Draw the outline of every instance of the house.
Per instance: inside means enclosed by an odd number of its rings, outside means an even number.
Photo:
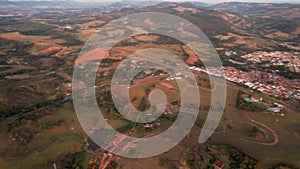
[[[152,71],[148,69],[143,72],[147,75],[149,75],[153,72]]]
[[[245,82],[247,83],[243,84],[251,88],[255,86],[256,85],[250,82]]]
[[[65,94],[63,101],[64,102],[70,100],[74,99],[73,98],[71,93],[66,93],[68,94]]]
[[[72,83],[68,82],[69,83],[63,83],[63,86],[66,88],[72,88]]]
[[[284,106],[278,103],[273,103],[279,108],[284,108]]]
[[[112,142],[114,146],[116,146],[120,144],[125,138],[126,140],[126,136],[124,135],[120,135],[122,134],[118,135],[117,135],[113,141],[114,142]]]
[[[269,108],[266,109],[270,112],[277,113],[279,113],[281,110],[281,108],[277,107],[271,107]]]
[[[245,98],[244,101],[246,101],[248,103],[253,103],[254,101],[250,98]]]
[[[225,52],[225,56],[230,57],[232,54],[231,50],[230,52]]]
[[[180,72],[178,72],[174,75],[178,77],[184,75]]]
[[[258,96],[252,96],[251,98],[253,102],[258,102],[263,100],[263,98]]]
[[[154,124],[146,124],[145,123],[144,128],[150,128],[154,127]]]
[[[223,164],[225,163],[219,160],[216,160],[213,164],[214,169],[223,169],[225,164]]]

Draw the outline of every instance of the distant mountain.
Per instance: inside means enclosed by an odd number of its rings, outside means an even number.
[[[231,45],[228,47],[236,48],[236,46],[253,50],[260,49],[272,50],[279,46],[280,43],[291,42],[295,42],[300,43],[299,37],[300,31],[300,5],[292,4],[278,4],[256,3],[244,3],[236,2],[216,4],[217,5],[212,6],[199,2],[185,2],[181,3],[156,1],[132,1],[127,0],[110,4],[111,5],[103,6],[95,10],[98,14],[101,10],[101,15],[97,16],[97,19],[108,22],[114,19],[130,14],[141,12],[159,12],[173,14],[188,20],[197,26],[216,43],[219,48],[223,44]],[[8,5],[0,5],[0,14],[5,14],[4,9],[8,6],[14,5],[19,6],[18,10],[23,9],[20,7],[38,7],[43,6],[39,10],[47,9],[46,7],[54,7],[56,6],[65,8],[80,5],[80,3],[89,4],[88,2],[81,2],[70,5],[73,1],[31,1],[27,2],[15,1],[14,2],[0,1],[0,3]],[[78,18],[74,18],[73,23],[81,22]],[[98,6],[94,5],[91,11]],[[44,15],[42,12],[38,15]],[[12,11],[16,11],[15,7]]]
[[[14,5],[11,1],[1,0],[0,1],[0,5]]]
[[[69,1],[65,0],[57,1],[10,1],[0,0],[0,4],[2,7],[7,6],[14,6],[22,8],[41,7],[66,7],[64,8],[73,7],[97,7],[109,5],[111,3],[105,2],[85,2]]]
[[[107,1],[103,2],[104,1],[82,2],[69,0],[47,1],[10,1],[0,0],[0,9],[4,9],[8,7],[20,8],[21,9],[35,8],[35,9],[39,8],[43,9],[44,8],[65,8],[63,9],[70,8],[80,8],[82,7],[102,9],[106,13],[114,11],[123,9],[124,8],[137,8],[155,5],[160,3],[163,1],[155,0],[157,1],[143,0],[142,1],[136,0],[127,0],[116,2],[115,1],[111,2]]]
[[[118,18],[122,16],[139,12],[156,12],[167,13],[183,17],[196,25],[209,35],[215,35],[221,33],[225,33],[231,30],[232,30],[232,25],[227,21],[220,16],[220,12],[206,8],[198,8],[188,3],[163,2],[156,5],[139,8],[130,9],[126,8],[119,11],[115,11],[111,13],[108,14],[109,16],[104,15],[100,18],[105,21],[105,18],[111,18],[110,16],[113,16],[114,18]]]
[[[278,16],[272,16],[266,17],[261,15],[261,13],[245,14],[241,14],[241,12],[229,12],[225,10],[213,9],[210,7],[197,7],[189,3],[184,3],[164,2],[153,6],[148,6],[140,8],[126,8],[106,14],[101,16],[100,20],[106,20],[107,18],[114,19],[130,14],[142,12],[159,12],[172,14],[188,20],[200,28],[213,42],[216,47],[232,48],[232,50],[248,51],[263,50],[281,50],[281,43],[286,42],[299,42],[299,33],[300,22],[296,19],[284,19]],[[288,12],[289,9],[283,10],[282,6],[279,7],[281,13]],[[246,4],[248,3],[231,3],[233,5]],[[267,6],[273,6],[273,4],[265,4],[264,11]],[[259,4],[247,4],[250,6],[259,6]],[[295,18],[298,16],[291,15],[290,18]],[[291,4],[290,8],[297,8],[292,5]],[[251,11],[244,9],[249,13]],[[270,13],[272,10],[268,10]]]
[[[116,2],[107,6],[107,9],[112,10],[119,10],[125,8],[137,8],[149,6],[155,5],[160,3],[163,1],[146,1],[148,0],[143,1],[133,0],[134,1],[130,0],[123,0],[125,1]]]
[[[209,5],[207,4],[202,2],[194,1],[189,1],[185,2],[179,3],[185,5],[186,4],[190,4],[194,6],[195,7],[206,7]]]
[[[227,3],[222,3],[211,6],[211,8],[225,11],[232,12],[244,15],[259,16],[263,16],[280,17],[286,19],[300,19],[300,4],[292,4],[286,3],[282,4],[268,3],[252,3],[232,2],[225,2]]]

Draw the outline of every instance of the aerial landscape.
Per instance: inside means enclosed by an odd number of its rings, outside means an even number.
[[[262,2],[223,2],[214,3],[206,1],[117,0],[113,1],[18,1],[0,0],[0,165],[0,169],[154,169],[300,169],[300,2],[295,1],[287,2],[270,1]],[[101,48],[90,50],[94,37],[104,38],[97,31],[106,26],[108,36],[113,39],[137,32],[143,32],[147,28],[156,30],[158,27],[150,17],[123,29],[108,24],[123,17],[144,12],[169,14],[186,20],[201,30],[210,41],[223,67],[205,65],[211,60],[201,60],[199,54],[193,50],[192,46],[172,37],[156,33],[145,33],[137,34],[121,40],[108,51]],[[182,116],[183,98],[191,102],[200,102],[195,117],[185,109],[184,115],[195,119],[193,127],[181,141],[168,151],[145,158],[128,158],[113,152],[117,148],[131,155],[135,154],[136,143],[128,141],[127,136],[138,138],[150,138],[167,131]],[[77,75],[74,69],[82,70],[82,77],[89,76],[84,71],[95,72],[95,79],[87,91],[93,95],[105,121],[116,131],[123,134],[114,137],[107,129],[101,130],[97,124],[82,125],[80,113],[74,107],[77,88],[74,89]],[[152,109],[151,98],[157,90],[165,93],[166,105],[158,103],[153,109],[161,113],[159,117],[145,122],[136,122],[129,119],[120,112],[114,101],[128,96],[122,92],[128,90],[129,103],[137,110],[143,112]],[[176,71],[171,73],[157,67],[143,69],[143,61],[148,57],[140,54],[133,60],[126,62],[126,58],[146,49],[162,49],[179,57],[179,61],[170,60],[161,53],[150,57],[156,62],[175,67]],[[210,110],[222,109],[220,120],[211,137],[203,143],[199,143],[199,135],[208,122]],[[127,78],[131,77],[130,70],[142,70],[127,82],[129,86],[114,94],[114,74],[119,71]],[[226,90],[226,99],[223,106],[219,103],[213,104],[212,94],[221,86]],[[104,133],[112,139],[105,147],[100,146],[91,134]],[[190,91],[191,78],[195,79],[197,92]],[[215,84],[212,79],[224,78],[225,84]],[[96,70],[84,65],[88,63],[97,63]],[[126,101],[120,108],[129,112]],[[129,72],[122,72],[119,68],[125,65]],[[204,55],[211,51],[201,49]],[[90,97],[82,97],[83,100],[90,101]],[[125,19],[121,19],[125,24],[131,23]],[[154,146],[147,149],[160,149]],[[100,54],[104,55],[99,62]],[[179,84],[185,84],[184,89]],[[126,79],[119,83],[125,83]]]

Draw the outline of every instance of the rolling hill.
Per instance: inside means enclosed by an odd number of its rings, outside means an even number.
[[[282,4],[264,3],[252,3],[232,2],[225,2],[227,3],[222,3],[211,6],[214,9],[222,10],[230,12],[232,12],[244,15],[256,16],[277,17],[285,19],[300,19],[300,5],[298,4],[290,4],[286,3]]]

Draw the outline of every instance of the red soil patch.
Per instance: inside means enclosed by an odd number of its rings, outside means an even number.
[[[92,50],[91,50],[87,52],[81,56],[76,60],[76,64],[81,64],[88,61],[103,59],[108,57],[109,56],[109,52],[105,52],[105,49],[103,48],[97,48]]]
[[[40,51],[42,54],[48,53],[53,51],[60,50],[60,48],[58,47],[50,47],[45,49],[44,49]]]
[[[67,130],[65,126],[63,125],[59,126],[56,126],[53,128],[49,130],[49,132],[54,133],[62,133],[67,132]]]
[[[199,58],[197,56],[188,46],[184,45],[182,48],[187,55],[189,55],[189,57],[186,62],[188,64],[192,65],[197,61],[198,61]]]
[[[175,88],[171,85],[166,83],[161,83],[160,85],[165,87],[171,90],[172,89],[173,89]]]

